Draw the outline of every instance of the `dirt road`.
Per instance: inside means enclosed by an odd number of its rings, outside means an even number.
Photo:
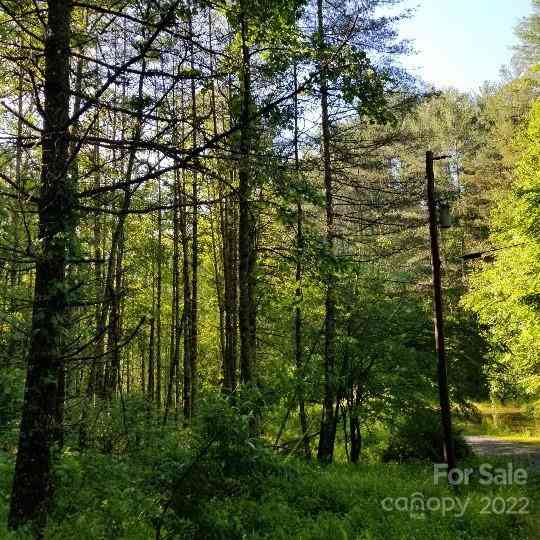
[[[529,461],[535,465],[540,466],[540,444],[532,443],[510,441],[488,436],[465,436],[467,442],[472,448],[475,454],[480,456],[484,455],[489,456],[511,456],[518,459],[523,459]]]

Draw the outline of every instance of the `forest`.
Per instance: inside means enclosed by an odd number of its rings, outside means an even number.
[[[400,32],[415,10],[399,0],[0,0],[0,539],[93,540],[242,539],[309,540],[540,539],[540,5],[536,0],[514,30],[517,44],[499,79],[472,92],[435,88],[404,67],[403,57],[415,56],[415,43]],[[489,482],[482,475],[492,470],[511,471]],[[445,464],[458,475],[435,472]]]

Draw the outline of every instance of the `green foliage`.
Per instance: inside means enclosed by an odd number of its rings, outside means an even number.
[[[231,540],[241,538],[249,540],[326,540],[330,538],[408,540],[450,540],[470,538],[477,540],[519,540],[535,537],[534,522],[528,524],[523,516],[504,514],[481,515],[484,497],[501,496],[500,488],[480,485],[475,481],[461,490],[458,496],[471,502],[462,518],[428,510],[418,515],[407,512],[384,511],[380,505],[385,498],[409,497],[419,492],[425,497],[455,497],[456,493],[443,484],[434,486],[432,466],[387,464],[354,466],[334,465],[323,469],[291,460],[286,463],[273,457],[270,467],[267,461],[256,476],[246,475],[238,488],[227,496],[221,491],[212,494],[212,487],[192,482],[189,495],[185,485],[180,496],[184,503],[188,495],[197,502],[198,510],[189,520],[169,511],[163,524],[162,538],[181,540]],[[46,540],[64,540],[78,538],[85,540],[147,540],[155,538],[154,524],[160,519],[164,506],[163,492],[142,482],[143,472],[140,462],[132,463],[97,454],[87,455],[65,454],[58,469],[66,488],[61,489],[45,536]],[[537,494],[533,489],[536,479],[532,476],[530,492],[519,486],[509,486],[504,493],[504,497],[531,496],[531,507],[537,502]],[[173,452],[172,447],[155,456],[155,462],[166,462]],[[27,540],[24,534],[11,536],[1,527],[0,534],[7,540]],[[0,510],[4,516],[6,487],[3,482],[1,486]],[[168,473],[174,473],[173,462],[162,468]],[[185,453],[180,462],[186,463],[190,456]],[[177,449],[174,454],[179,460],[183,453]],[[9,473],[12,465],[6,463],[4,470]]]
[[[514,48],[515,53],[514,62],[517,69],[523,69],[537,64],[540,60],[540,2],[537,0],[531,0],[532,13],[520,21],[515,30],[515,33],[519,41]]]
[[[2,434],[2,443],[7,447],[13,447],[16,440],[19,416],[22,404],[24,388],[24,376],[21,369],[15,368],[11,368],[2,370],[2,376],[0,379],[0,431]]]
[[[220,396],[209,396],[197,422],[190,429],[164,428],[159,435],[142,446],[121,455],[114,455],[91,451],[81,453],[66,449],[59,457],[55,470],[57,493],[45,536],[45,540],[147,540],[156,537],[156,529],[160,527],[162,538],[184,540],[194,539],[229,540],[240,538],[255,540],[326,540],[330,538],[364,538],[397,540],[419,538],[430,540],[468,538],[479,540],[531,538],[527,524],[520,516],[480,514],[483,497],[500,495],[499,490],[474,484],[460,492],[460,497],[471,499],[462,519],[426,510],[421,519],[408,513],[383,511],[381,503],[386,497],[409,497],[419,492],[426,497],[456,496],[444,485],[434,486],[432,467],[417,464],[335,465],[323,468],[290,458],[285,460],[266,449],[264,442],[251,436],[251,416]],[[0,453],[0,516],[5,517],[13,464],[12,457]],[[531,496],[533,505],[538,495],[514,486],[505,489],[504,496]],[[28,540],[24,533],[10,535],[0,524],[0,535],[7,540]]]
[[[384,462],[395,461],[399,462],[414,461],[428,461],[438,463],[444,462],[443,441],[443,435],[440,414],[431,408],[418,408],[409,416],[399,421],[392,430],[387,447],[383,453],[382,458]],[[454,443],[457,459],[460,460],[470,455],[470,451],[463,437],[459,431],[454,431]]]
[[[491,241],[499,250],[494,253],[495,262],[478,265],[477,270],[471,280],[471,291],[464,297],[463,304],[478,314],[480,323],[485,325],[488,338],[494,347],[497,369],[493,370],[493,391],[501,397],[508,398],[517,392],[532,397],[537,396],[540,391],[540,381],[537,368],[540,364],[540,350],[536,345],[540,336],[540,323],[538,307],[536,300],[538,294],[539,256],[540,245],[537,240],[540,221],[538,194],[540,190],[540,176],[537,171],[540,158],[540,146],[537,141],[540,134],[540,103],[536,103],[531,112],[527,130],[519,139],[521,154],[512,191],[500,199],[498,206],[491,216],[492,228]]]
[[[125,460],[93,452],[81,454],[66,450],[63,454],[55,470],[56,482],[58,489],[47,537],[56,540],[72,539],[75,530],[78,537],[84,540],[148,539],[152,533],[152,527],[144,518],[154,512],[154,499],[142,490],[141,470],[137,471],[135,464],[131,464]]]
[[[320,468],[275,456],[269,441],[286,412],[290,420],[282,435],[298,441],[297,402],[305,401],[310,432],[316,432],[324,390],[324,301],[329,275],[335,280],[336,312],[335,363],[327,379],[341,402],[336,409],[358,420],[369,459],[375,462],[383,444],[374,433],[397,421],[384,456],[387,460],[441,460],[439,417],[428,408],[437,400],[423,193],[423,156],[427,145],[451,157],[447,170],[438,164],[438,196],[451,200],[469,229],[444,235],[446,323],[452,402],[460,405],[484,393],[487,370],[492,390],[509,393],[510,383],[518,379],[531,391],[538,387],[538,249],[523,250],[509,277],[496,274],[498,290],[485,275],[476,278],[480,294],[470,302],[489,332],[493,361],[486,365],[488,347],[475,316],[467,314],[456,304],[465,284],[456,260],[468,240],[486,240],[480,217],[508,178],[517,151],[512,141],[536,89],[532,75],[475,99],[451,91],[420,101],[385,54],[403,51],[394,24],[400,17],[384,16],[387,0],[324,5],[325,41],[313,28],[312,14],[303,0],[238,0],[216,4],[205,0],[192,5],[168,1],[126,3],[124,24],[110,26],[109,1],[95,19],[91,8],[74,7],[73,49],[79,49],[84,108],[91,106],[73,127],[74,140],[87,136],[71,163],[72,202],[85,201],[78,212],[54,217],[59,230],[50,244],[40,239],[32,196],[39,194],[39,145],[25,144],[21,181],[25,198],[8,186],[6,210],[0,210],[0,240],[7,250],[3,274],[11,290],[5,294],[0,342],[9,361],[23,359],[30,325],[34,259],[68,252],[67,279],[49,286],[50,291],[72,303],[62,336],[68,360],[65,420],[66,444],[55,465],[56,496],[47,533],[47,539],[149,539],[160,529],[163,539],[500,538],[523,531],[505,515],[488,522],[478,517],[479,503],[461,521],[445,520],[431,514],[420,522],[380,510],[381,497],[425,489],[434,495],[448,492],[431,487],[429,471],[417,465]],[[238,215],[238,144],[247,133],[249,142],[250,209],[257,227],[257,384],[239,387],[228,399],[219,394],[225,340],[224,315],[239,315],[224,301],[236,257]],[[520,242],[535,239],[540,231],[538,174],[540,119],[529,128],[520,173],[524,180],[501,208],[499,221],[513,222]],[[197,400],[194,419],[181,418],[181,377],[189,371],[171,363],[192,329],[178,323],[184,291],[170,264],[174,253],[185,260],[181,273],[185,283],[198,272]],[[9,30],[2,28],[7,57],[19,63],[0,73],[6,96],[21,97],[28,123],[41,123],[33,90],[42,84],[41,56],[26,64],[25,53],[36,48]],[[328,81],[332,122],[330,148],[336,218],[335,247],[330,250],[323,212],[326,192],[321,180],[318,133],[312,126],[322,71]],[[17,422],[23,375],[7,366],[0,381],[0,429],[12,434]],[[93,385],[113,363],[115,322],[119,322],[118,383],[109,401]],[[165,423],[162,404],[148,397],[149,380],[172,389],[174,401]],[[2,454],[0,514],[5,517],[13,460]],[[292,166],[290,138],[295,111],[299,117],[298,168]],[[302,365],[296,364],[293,318],[300,308]],[[247,96],[247,129],[208,143],[239,121]],[[498,307],[480,308],[491,289],[510,294]],[[311,76],[296,105],[292,107],[291,87]],[[16,153],[5,149],[4,174],[14,174]],[[123,187],[133,213],[126,216],[116,184]],[[32,76],[16,90],[14,76],[20,68]],[[344,458],[346,433],[338,436],[337,459]],[[303,238],[297,233],[298,203],[303,207]],[[90,52],[106,50],[94,71]],[[143,317],[154,320],[152,339],[148,323],[131,333]],[[43,26],[36,13],[27,24],[41,33]],[[116,62],[140,53],[114,75]],[[484,171],[505,170],[496,181]],[[1,441],[11,450],[15,440],[5,435]],[[93,187],[112,191],[89,197]],[[195,207],[199,209],[197,237],[193,220]],[[456,439],[460,456],[466,454],[462,439]],[[31,1],[16,7],[32,13]],[[495,242],[514,238],[507,230]],[[94,339],[104,323],[104,341]],[[214,35],[204,34],[212,18]],[[464,171],[472,163],[480,163],[477,171]],[[172,31],[161,36],[161,21]],[[198,189],[198,204],[187,194]],[[76,229],[76,238],[59,229]],[[191,142],[202,147],[192,156]],[[292,81],[293,64],[300,80]]]

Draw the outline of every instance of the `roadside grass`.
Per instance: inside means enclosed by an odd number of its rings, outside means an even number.
[[[491,421],[483,419],[481,423],[475,423],[459,420],[455,422],[456,429],[461,430],[465,436],[490,436],[503,439],[534,443],[540,441],[540,432],[533,428],[523,428],[517,431],[507,426],[502,425],[498,426],[494,425]]]
[[[526,406],[515,403],[509,403],[505,404],[486,402],[477,402],[473,405],[483,414],[515,414],[522,413],[526,412]]]
[[[508,441],[525,442],[533,444],[540,444],[540,423],[532,409],[524,405],[511,404],[474,403],[475,407],[479,413],[479,418],[456,418],[456,427],[462,431],[464,435],[478,436],[482,435],[496,437]]]
[[[532,435],[526,432],[522,433],[510,435],[503,435],[499,437],[500,439],[511,442],[519,442],[525,444],[529,444],[532,446],[540,445],[540,435]]]

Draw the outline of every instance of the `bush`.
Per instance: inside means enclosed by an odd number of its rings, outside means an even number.
[[[56,466],[57,486],[55,501],[44,540],[150,540],[156,538],[156,526],[160,524],[162,540],[325,540],[329,539],[358,540],[453,540],[469,538],[476,540],[521,540],[537,538],[537,527],[532,515],[482,513],[486,497],[530,497],[533,509],[538,504],[537,477],[531,474],[531,483],[526,485],[492,486],[482,486],[475,480],[460,489],[460,498],[470,501],[462,517],[425,509],[419,515],[406,511],[385,511],[381,505],[384,498],[410,498],[415,492],[424,498],[456,496],[445,483],[434,484],[432,467],[425,464],[339,464],[323,467],[291,458],[285,460],[247,445],[236,434],[231,441],[226,436],[226,430],[222,430],[212,445],[213,456],[201,457],[201,450],[182,445],[186,431],[181,431],[175,444],[169,437],[154,456],[121,456],[88,451],[84,453],[63,451]],[[0,539],[5,540],[30,540],[30,535],[8,533],[5,525],[9,490],[13,469],[13,457],[0,453]],[[228,460],[234,457],[230,450],[236,446],[239,452],[229,464],[212,462],[225,447]],[[229,484],[232,472],[241,464],[249,465],[247,474],[234,478],[236,485]],[[506,466],[507,460],[489,461],[495,466]],[[468,465],[479,466],[475,460]]]
[[[240,410],[220,395],[209,395],[200,405],[199,414],[190,429],[190,448],[173,447],[155,463],[154,472],[148,484],[151,489],[165,495],[168,507],[172,511],[161,517],[176,527],[179,520],[190,524],[204,537],[209,537],[209,529],[213,526],[203,518],[209,513],[204,509],[217,498],[223,498],[256,497],[260,495],[266,479],[280,471],[283,467],[282,462],[265,447],[260,439],[252,434],[253,417],[250,410]]]
[[[382,455],[382,461],[387,462],[394,461],[398,462],[413,461],[421,461],[440,462],[444,461],[443,444],[443,437],[440,416],[437,411],[427,408],[420,408],[412,415],[397,423],[390,435],[388,445]],[[460,431],[454,431],[454,444],[457,460],[471,455],[471,451]]]
[[[25,375],[23,370],[14,368],[4,369],[0,378],[0,448],[7,450],[16,446],[18,435],[18,423],[23,399]]]

